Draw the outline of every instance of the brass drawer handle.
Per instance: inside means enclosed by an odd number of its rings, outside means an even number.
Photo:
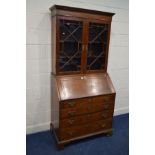
[[[103,118],[107,118],[108,115],[105,113],[103,113],[102,116]]]
[[[105,105],[102,107],[106,110],[109,109],[109,105]]]
[[[102,124],[101,126],[103,129],[106,125],[107,124]]]
[[[68,132],[68,135],[72,136],[73,134],[73,132]]]
[[[70,107],[74,107],[76,102],[74,101],[70,101],[72,102],[68,102],[68,103]]]
[[[73,119],[71,120],[70,120],[67,122],[71,125],[76,121]]]
[[[92,102],[92,99],[90,98],[89,97],[88,102]]]
[[[89,126],[91,125],[88,125],[84,126],[86,127],[86,129],[92,128]]]
[[[89,114],[88,113],[87,118],[90,118],[91,115]]]
[[[108,101],[109,99],[109,97],[104,97],[103,99],[104,101]]]
[[[89,106],[87,107],[88,111],[92,109],[92,106]]]
[[[70,116],[74,116],[76,112],[74,111],[70,112],[67,114]]]

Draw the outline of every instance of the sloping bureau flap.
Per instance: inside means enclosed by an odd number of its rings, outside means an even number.
[[[57,85],[58,89],[59,97],[60,100],[65,100],[81,98],[93,96],[103,95],[108,94],[115,93],[115,90],[111,81],[110,78],[107,73],[101,73],[97,74],[92,74],[74,75],[56,76]]]

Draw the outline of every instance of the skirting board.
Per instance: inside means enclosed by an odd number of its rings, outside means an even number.
[[[44,123],[30,126],[27,126],[26,130],[26,134],[37,133],[38,132],[45,131],[50,129],[50,123],[52,122],[46,122]]]
[[[123,114],[129,113],[129,107],[125,107],[121,108],[118,108],[114,110],[114,116],[120,115]]]
[[[50,129],[50,123],[52,122],[45,122],[45,123],[29,126],[27,126],[26,130],[26,134],[37,133],[38,132],[45,131]],[[123,114],[128,113],[129,113],[129,107],[123,107],[125,108],[121,108],[115,109],[114,114],[114,116]],[[59,122],[56,121],[54,122],[53,123],[53,124],[57,124]]]

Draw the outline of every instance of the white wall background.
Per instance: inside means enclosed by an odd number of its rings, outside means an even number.
[[[117,93],[116,100],[115,111],[115,115],[126,113],[128,113],[129,107],[129,92],[128,94],[129,84],[128,74],[129,68],[128,64],[129,56],[129,44],[128,31],[129,21],[128,14],[129,16],[128,0],[70,0],[27,0],[27,44],[26,42],[27,50],[27,69],[27,85],[26,83],[27,91],[27,105],[26,109],[27,127],[27,133],[32,133],[49,129],[50,119],[50,113],[54,110],[50,108],[50,83],[51,61],[51,24],[49,7],[55,4],[64,5],[89,9],[112,12],[117,14],[113,17],[112,28],[109,53],[109,60],[108,71],[111,77]],[[53,121],[55,121],[53,117]]]

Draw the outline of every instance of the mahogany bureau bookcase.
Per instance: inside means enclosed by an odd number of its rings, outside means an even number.
[[[51,76],[52,100],[54,115],[54,119],[59,121],[51,124],[51,133],[53,131],[59,148],[62,149],[64,145],[72,141],[99,134],[112,134],[112,122],[116,93],[111,80],[107,72],[108,56],[111,23],[114,13],[103,12],[57,5],[55,5],[50,8],[52,16],[51,15],[52,23],[52,71]]]

